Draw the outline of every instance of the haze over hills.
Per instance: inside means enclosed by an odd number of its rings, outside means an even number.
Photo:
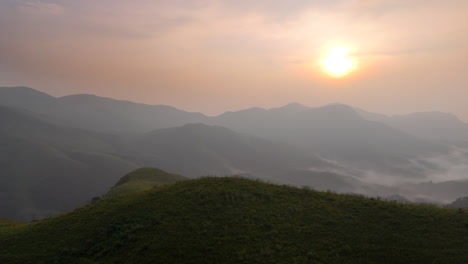
[[[310,168],[333,168],[336,167],[309,153],[300,150],[283,143],[279,143],[246,134],[239,133],[223,127],[200,124],[189,124],[179,127],[158,130],[132,138],[127,147],[131,151],[129,155],[138,157],[139,162],[149,166],[162,168],[192,177],[202,175],[227,175],[249,173],[257,175],[265,173],[268,168],[268,174],[272,173],[276,175],[275,171],[287,170],[292,168],[306,170]]]
[[[203,114],[186,112],[169,106],[161,105],[147,105],[101,97],[85,94],[73,95],[57,98],[27,87],[0,87],[0,105],[30,110],[45,117],[48,121],[60,124],[99,132],[120,134],[142,132],[146,132],[157,129],[183,125],[189,123],[203,122],[207,118]]]
[[[360,109],[354,108],[360,115],[366,119],[383,123],[412,135],[425,139],[430,140],[451,143],[455,144],[468,142],[468,124],[460,120],[459,118],[452,114],[440,112],[422,112],[403,115],[388,116],[386,115],[371,113]]]
[[[435,155],[446,150],[444,146],[438,145],[418,138],[395,129],[384,124],[363,119],[351,107],[343,105],[331,105],[315,108],[298,107],[298,105],[289,105],[282,108],[267,110],[256,110],[254,114],[234,113],[217,117],[217,123],[227,127],[255,135],[265,137],[271,140],[287,142],[293,145],[301,147],[317,153],[326,158],[354,168],[394,176],[405,175],[405,177],[423,177],[427,174],[426,167],[418,162],[419,157]]]
[[[449,114],[411,114],[405,117],[393,117],[367,112],[349,106],[337,104],[320,107],[308,107],[295,103],[272,109],[253,108],[212,117],[197,113],[190,113],[167,106],[153,106],[88,95],[78,95],[56,98],[26,87],[0,88],[0,117],[1,115],[0,140],[4,146],[0,152],[0,195],[5,202],[0,205],[0,217],[29,220],[69,210],[107,192],[120,176],[138,167],[156,167],[188,177],[238,175],[300,186],[306,185],[317,189],[385,196],[400,194],[413,201],[449,202],[467,195],[465,186],[468,178],[468,140],[464,141],[467,125]],[[432,122],[437,129],[428,130]]]
[[[0,152],[0,170],[1,194],[0,215],[12,219],[28,221],[70,210],[88,201],[93,197],[102,195],[113,185],[118,177],[137,167],[156,166],[192,177],[207,175],[226,175],[241,174],[262,177],[271,181],[301,185],[293,177],[295,171],[307,171],[311,168],[324,169],[337,167],[326,162],[313,155],[302,152],[286,145],[234,132],[228,129],[200,124],[190,124],[180,127],[129,136],[121,136],[109,135],[48,123],[25,110],[0,107],[0,141],[2,145]],[[328,181],[322,181],[325,186]]]
[[[417,137],[430,140],[438,140],[452,142],[468,142],[468,125],[452,114],[437,112],[424,112],[405,115],[391,116],[373,113],[360,109],[338,104],[321,107],[307,107],[297,103],[292,103],[283,107],[279,107],[270,109],[254,108],[233,112],[227,112],[221,115],[211,118],[199,113],[191,113],[168,106],[160,105],[148,105],[113,99],[86,94],[73,95],[56,98],[42,92],[26,87],[0,87],[0,105],[29,110],[35,113],[44,115],[52,121],[62,122],[66,124],[85,129],[103,132],[121,133],[136,132],[148,132],[152,130],[183,125],[189,123],[209,123],[224,126],[232,126],[239,130],[254,130],[254,128],[247,128],[247,123],[260,118],[264,119],[264,123],[273,122],[272,118],[279,120],[294,116],[304,111],[319,112],[350,118],[356,118],[356,113],[366,120],[379,122]]]
[[[446,206],[449,208],[463,208],[468,209],[468,197],[463,197],[456,200],[448,205]]]
[[[113,146],[112,137],[77,129],[62,127],[47,123],[18,110],[0,107],[0,198],[0,216],[20,220],[28,220],[41,218],[71,209],[84,203],[92,197],[97,196],[108,190],[108,186],[114,182],[125,173],[138,167],[135,163],[124,159],[117,155]]]
[[[286,171],[299,168],[307,168],[328,163],[302,156],[300,152],[289,151],[265,140],[240,135],[227,129],[198,124],[129,137],[120,137],[95,133],[73,128],[63,127],[45,122],[24,112],[0,106],[0,141],[2,145],[0,152],[0,194],[2,198],[0,202],[0,214],[4,217],[20,220],[31,220],[70,210],[107,191],[121,175],[137,167],[158,165],[165,169],[171,169],[177,172],[183,172],[192,177],[206,175],[231,175],[242,172],[249,174],[256,172],[265,175],[277,168]]]

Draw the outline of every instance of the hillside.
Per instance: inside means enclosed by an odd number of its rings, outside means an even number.
[[[468,262],[466,239],[468,235],[468,213],[459,210],[395,203],[349,195],[343,195],[269,184],[238,178],[201,178],[158,187],[148,191],[102,200],[66,214],[31,224],[16,226],[0,226],[0,263],[195,263],[349,263],[376,263],[383,264],[414,263],[464,264]]]
[[[80,129],[50,123],[28,111],[0,106],[0,169],[0,217],[21,221],[35,220],[71,210],[86,203],[90,198],[104,195],[121,176],[139,167],[156,167],[191,177],[197,177],[201,175],[215,175],[220,176],[236,174],[252,175],[252,177],[269,177],[270,181],[302,185],[307,181],[294,179],[295,171],[303,171],[313,167],[327,168],[332,166],[313,155],[309,155],[289,146],[235,132],[225,128],[198,124],[193,124],[124,137],[87,131]],[[336,180],[328,181],[326,177],[323,183],[327,188],[334,189]],[[348,184],[343,181],[344,191],[349,191]],[[119,192],[131,186],[119,187]],[[135,181],[132,188],[140,189]],[[314,177],[314,173],[310,173],[309,177]]]
[[[140,104],[90,95],[74,95],[57,98],[27,87],[0,87],[0,106],[0,122],[0,217],[23,221],[29,221],[57,214],[80,206],[93,197],[104,195],[123,174],[140,167],[156,167],[192,178],[207,175],[217,176],[240,175],[272,182],[348,193],[352,192],[375,196],[402,195],[412,201],[424,201],[447,203],[467,194],[468,145],[460,141],[468,125],[450,115],[438,113],[422,113],[390,118],[339,104],[316,107],[307,107],[296,103],[272,109],[252,108],[211,117],[185,112],[168,106]],[[387,120],[404,120],[401,126]],[[449,137],[456,141],[457,147],[450,146]],[[430,129],[433,123],[436,129]]]
[[[47,122],[28,111],[0,106],[0,145],[0,217],[21,221],[35,220],[71,210],[86,203],[91,198],[105,194],[121,176],[139,167],[156,167],[191,177],[197,177],[201,175],[214,175],[219,176],[241,174],[267,178],[272,181],[300,185],[310,182],[294,177],[296,169],[300,173],[313,167],[328,168],[333,166],[313,155],[309,155],[289,146],[235,132],[225,128],[200,124],[193,124],[124,137],[88,131]],[[136,182],[117,189],[112,192],[120,192],[126,189],[140,190],[141,186]],[[330,189],[337,189],[336,179],[328,181],[325,177],[321,184]],[[342,178],[340,185],[345,192],[353,189]],[[309,173],[308,177],[312,178],[317,174]]]
[[[187,178],[180,175],[167,173],[167,172],[154,168],[139,168],[127,174],[118,181],[104,197],[108,198],[120,195],[129,194],[129,193],[138,192],[150,189],[156,186],[172,183],[180,181],[187,180]]]
[[[223,176],[230,175],[247,174],[264,177],[282,182],[288,181],[288,174],[293,170],[306,170],[310,168],[332,168],[336,167],[312,154],[304,152],[299,149],[280,142],[276,142],[238,132],[219,126],[211,126],[203,124],[188,124],[184,126],[157,130],[130,138],[126,147],[125,155],[134,157],[137,162],[143,166],[159,168],[193,178],[202,175]]]
[[[124,159],[116,153],[112,137],[76,129],[57,126],[40,120],[26,112],[0,106],[0,217],[24,221],[29,221],[42,218],[73,209],[85,203],[92,197],[101,195],[105,192],[125,173],[139,167],[131,161]]]

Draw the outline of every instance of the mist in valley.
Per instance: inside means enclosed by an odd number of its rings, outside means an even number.
[[[104,195],[125,173],[140,167],[154,167],[191,178],[206,176],[241,176],[276,183],[344,193],[354,193],[391,199],[397,195],[410,202],[444,205],[467,195],[468,176],[468,125],[450,115],[430,114],[412,116],[411,129],[403,123],[393,123],[394,117],[369,118],[377,115],[342,104],[309,107],[295,103],[272,109],[252,108],[211,117],[198,113],[191,113],[167,106],[153,106],[86,95],[67,96],[65,101],[26,87],[0,87],[0,115],[2,123],[0,138],[4,146],[0,152],[2,183],[0,207],[3,217],[29,221],[67,211],[89,202],[91,198]],[[420,122],[425,125],[429,120],[434,127],[444,126],[443,130],[428,130],[414,126]],[[453,142],[447,135],[459,135]],[[421,121],[417,116],[425,116]]]

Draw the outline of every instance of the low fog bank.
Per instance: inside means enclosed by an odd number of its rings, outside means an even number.
[[[330,160],[326,160],[331,164],[335,164],[335,168],[329,168],[323,171],[315,168],[310,168],[311,174],[320,174],[327,173],[334,175],[335,179],[327,180],[315,176],[313,181],[302,180],[298,185],[307,185],[318,190],[330,190],[345,193],[354,193],[377,197],[387,198],[391,200],[395,200],[419,203],[430,203],[442,205],[452,202],[458,198],[468,196],[468,148],[456,146],[451,146],[451,151],[444,154],[439,154],[424,158],[420,158],[410,161],[415,167],[409,171],[413,173],[416,167],[423,177],[414,177],[414,173],[408,175],[403,172],[409,168],[402,168],[402,173],[385,174],[376,170],[369,170],[357,169],[353,167],[339,166],[338,162]],[[337,174],[340,179],[339,183],[336,179]]]
[[[353,176],[372,187],[369,189],[356,189],[356,192],[376,196],[387,197],[396,194],[400,195],[413,202],[449,203],[460,197],[468,196],[468,148],[452,146],[451,151],[445,154],[439,154],[435,156],[413,160],[413,164],[417,165],[424,173],[422,178],[408,177],[404,174],[396,175],[381,174],[375,171],[367,171],[353,172]]]

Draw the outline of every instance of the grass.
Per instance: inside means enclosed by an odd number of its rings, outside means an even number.
[[[172,183],[180,181],[187,180],[187,178],[183,176],[175,174],[171,174],[159,169],[153,168],[140,168],[129,173],[120,179],[116,184],[104,197],[107,198],[122,195],[128,194],[129,193],[138,192],[150,189],[156,186]]]
[[[344,195],[270,184],[239,178],[202,178],[155,187],[146,191],[111,197],[83,207],[72,212],[26,225],[0,224],[0,263],[208,263],[328,263],[332,264],[373,263],[437,263],[468,264],[468,211],[439,208],[433,206],[404,204],[373,199],[355,195]]]

